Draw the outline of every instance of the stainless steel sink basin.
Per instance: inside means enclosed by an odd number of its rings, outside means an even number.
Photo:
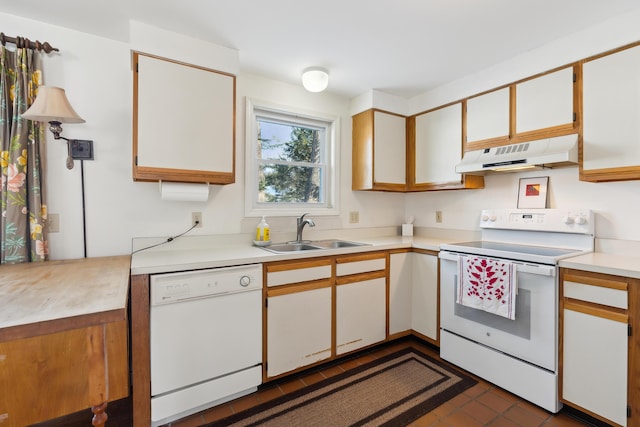
[[[262,248],[268,251],[276,253],[285,253],[314,250],[323,250],[345,248],[368,245],[363,243],[339,240],[335,239],[327,239],[329,240],[307,241],[302,243],[290,242],[273,244]]]
[[[317,250],[322,248],[305,243],[297,244],[299,243],[278,243],[267,247],[263,247],[263,249],[273,252],[282,253],[303,251],[312,250]]]
[[[338,240],[321,240],[319,241],[312,241],[311,244],[326,249],[333,249],[363,246],[367,244],[357,242]]]

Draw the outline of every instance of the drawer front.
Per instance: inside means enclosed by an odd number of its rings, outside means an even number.
[[[564,280],[564,297],[619,308],[624,310],[628,309],[628,294],[627,290],[618,289]]]
[[[386,258],[378,258],[376,259],[371,259],[367,260],[343,263],[337,264],[336,269],[336,276],[342,276],[369,272],[383,270],[386,268]]]
[[[267,286],[269,287],[304,282],[325,279],[331,278],[331,265],[323,265],[320,266],[296,269],[271,272],[267,272]]]

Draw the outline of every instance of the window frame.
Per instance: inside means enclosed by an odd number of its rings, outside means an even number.
[[[340,117],[317,112],[305,110],[296,107],[280,105],[247,98],[246,103],[245,156],[245,216],[249,217],[272,216],[296,216],[306,212],[315,215],[338,215],[339,185],[339,166],[337,160],[337,153],[339,149]],[[325,155],[326,174],[323,178],[325,188],[324,200],[323,204],[311,203],[271,203],[267,204],[258,202],[258,171],[260,163],[256,155],[257,151],[258,127],[257,118],[261,112],[269,114],[294,124],[298,118],[300,125],[310,125],[304,121],[323,122],[327,124],[326,129]]]

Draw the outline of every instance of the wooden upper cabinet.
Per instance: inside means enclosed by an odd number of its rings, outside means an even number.
[[[510,88],[508,87],[470,98],[466,100],[466,144],[473,145],[487,143],[503,143],[508,142],[510,134]]]
[[[464,123],[465,151],[474,150],[576,133],[580,131],[579,88],[580,74],[578,65],[572,65],[517,82],[464,100],[465,110]]]
[[[144,181],[169,181],[220,184],[229,184],[235,182],[235,99],[236,77],[229,74],[164,58],[133,52],[133,83],[134,89],[133,112],[133,179]]]
[[[483,177],[462,175],[455,172],[455,165],[462,159],[462,102],[451,105],[424,113],[410,118],[409,157],[409,191],[416,191],[453,189],[462,188],[482,188],[484,184]]]
[[[631,47],[585,61],[583,67],[583,155],[580,170],[580,180],[596,182],[640,179],[640,119],[640,45]]]
[[[352,128],[352,190],[360,190],[404,191],[406,187],[406,117],[396,114],[374,109],[369,109],[352,117]]]
[[[534,137],[538,134],[544,133],[548,136],[559,136],[554,133],[564,133],[574,131],[574,114],[577,110],[575,106],[574,100],[577,93],[574,89],[575,73],[572,66],[524,81],[515,85],[515,132],[512,133],[521,139],[530,135]]]

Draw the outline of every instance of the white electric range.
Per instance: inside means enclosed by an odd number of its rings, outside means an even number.
[[[441,245],[440,294],[441,326],[440,351],[441,357],[552,412],[557,412],[561,406],[558,397],[558,308],[559,301],[558,264],[559,259],[594,251],[594,213],[587,209],[508,209],[508,210],[482,210],[480,222],[482,237],[480,241],[466,242]],[[463,297],[468,283],[469,265],[497,265],[510,275],[509,288],[514,297],[509,303],[509,318],[483,305],[465,303]]]

